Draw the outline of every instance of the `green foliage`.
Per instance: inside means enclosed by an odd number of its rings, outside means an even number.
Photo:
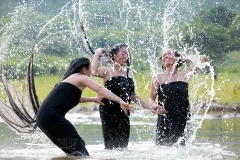
[[[191,46],[196,46],[200,52],[207,54],[212,59],[216,61],[220,60],[230,51],[234,49],[239,49],[240,35],[237,33],[235,33],[239,28],[237,23],[239,14],[238,16],[230,10],[221,6],[217,6],[208,10],[200,12],[200,14],[188,25],[183,28],[183,43],[187,44]],[[232,40],[233,37],[233,42]]]
[[[160,24],[159,20],[154,19],[157,13],[161,16],[163,8],[157,7],[158,6],[164,6],[166,2],[158,1],[147,2],[139,1],[131,1],[132,7],[127,3],[121,2],[116,0],[110,1],[106,0],[102,1],[91,0],[83,7],[85,19],[87,20],[86,25],[89,29],[88,34],[93,48],[104,47],[108,47],[119,42],[127,42],[136,48],[132,53],[135,54],[141,58],[146,58],[146,55],[140,54],[145,52],[145,48],[156,43],[160,44],[163,35],[159,32],[155,32],[154,30],[161,30]],[[235,13],[228,9],[222,6],[217,6],[207,10],[201,11],[192,22],[183,27],[183,39],[181,44],[195,45],[201,52],[209,55],[212,59],[217,60],[221,59],[226,53],[234,49],[239,49],[239,21]],[[69,13],[68,17],[64,16],[60,16],[47,27],[48,31],[42,34],[39,40],[40,42],[43,38],[45,40],[38,45],[38,51],[47,54],[62,56],[68,55],[70,53],[77,56],[81,44],[78,43],[80,34],[76,35],[73,39],[70,26],[68,21],[73,19],[74,15]],[[23,48],[30,48],[33,41],[39,30],[46,22],[52,18],[53,11],[49,11],[55,9],[55,13],[61,11],[56,9],[65,4],[63,0],[56,3],[51,0],[42,4],[43,6],[42,10],[37,10],[34,12],[25,12],[30,14],[22,16],[28,17],[23,27],[21,23],[17,26],[28,29],[19,33],[19,36],[15,36],[13,40],[16,47]],[[141,10],[138,6],[150,7],[152,11]],[[175,28],[175,36],[179,35],[179,30]],[[154,39],[151,39],[153,35],[155,36]],[[18,54],[22,53],[15,50]],[[210,6],[214,4],[209,2]],[[149,25],[147,30],[146,25],[151,24]],[[15,30],[19,30],[19,28],[15,28]],[[79,23],[77,20],[75,23]]]
[[[125,31],[123,29],[121,30],[117,30],[110,28],[107,30],[98,29],[92,30],[92,31],[89,36],[93,38],[91,40],[94,45],[95,48],[100,47],[110,47],[117,43],[121,43],[119,42],[125,43],[126,37],[127,36]]]
[[[45,55],[37,55],[34,60],[34,66],[33,70],[35,75],[50,75],[63,74],[63,73],[68,66],[70,61],[71,61],[71,57],[66,58],[62,58],[57,56]],[[7,61],[4,61],[3,65],[7,79],[22,79],[26,76],[25,75],[27,68],[28,59],[27,59],[20,61],[18,60],[22,58],[23,57],[17,56],[19,57],[15,57],[5,60]]]
[[[234,51],[229,53],[228,54],[224,59],[221,64],[220,63],[217,67],[218,72],[223,73],[228,73],[233,74],[240,75],[240,69],[239,71],[240,66],[239,61],[240,63],[240,52],[238,51]]]
[[[236,14],[232,12],[232,11],[228,9],[223,6],[218,6],[214,7],[209,9],[210,10],[203,11],[199,13],[199,19],[202,23],[206,23],[211,25],[215,25],[221,27],[228,27],[231,23]]]
[[[150,74],[149,64],[147,60],[151,54],[158,54],[154,51],[158,50],[163,38],[170,38],[168,37],[163,37],[163,33],[161,33],[161,18],[164,8],[166,1],[141,1],[133,0],[128,2],[132,4],[130,7],[127,2],[115,0],[104,0],[100,1],[96,0],[88,0],[88,5],[84,5],[84,18],[88,36],[93,48],[104,47],[109,47],[120,42],[127,42],[130,47],[129,49],[133,56],[133,69],[137,70],[136,79],[138,85],[137,90],[147,102],[150,78]],[[214,61],[213,65],[218,63],[217,70],[221,73],[230,73],[221,77],[224,79],[229,77],[235,79],[234,74],[239,74],[239,52],[232,54],[228,52],[235,50],[240,50],[240,14],[222,6],[215,6],[216,2],[210,1],[201,8],[195,8],[203,11],[197,12],[192,22],[189,16],[190,22],[182,28],[183,37],[180,43],[183,45],[196,46],[201,53],[207,54]],[[79,33],[71,32],[73,19],[74,15],[72,13],[67,16],[61,16],[50,23],[37,42],[36,52],[34,60],[34,74],[40,76],[47,75],[37,83],[41,85],[42,81],[51,81],[52,76],[62,75],[72,58],[80,55],[82,31],[78,25],[74,25]],[[34,40],[40,29],[52,18],[62,10],[60,8],[67,2],[64,0],[56,1],[54,0],[44,1],[42,9],[31,11],[20,11],[21,15],[13,17],[2,17],[0,25],[0,36],[4,31],[2,27],[10,28],[9,32],[14,36],[9,47],[6,60],[3,65],[8,79],[23,79],[25,75],[28,60],[29,48],[31,48]],[[11,12],[20,0],[13,0],[7,1],[0,1],[0,15],[6,15],[6,13]],[[222,103],[230,103],[232,99],[226,97],[227,95],[216,94],[220,97]],[[180,29],[176,27],[167,34],[177,38]],[[237,80],[234,85],[229,88],[229,93],[235,93],[233,88],[238,88],[239,83]],[[228,1],[221,0],[219,3],[238,4],[238,0]],[[215,84],[221,85],[220,73]],[[17,24],[11,26],[7,26],[9,21]],[[17,17],[24,17],[25,19],[18,21]],[[11,5],[4,10],[7,2]],[[212,5],[216,7],[205,10]],[[226,88],[220,88],[224,90],[228,89],[226,84]],[[78,24],[79,20],[73,22]],[[143,10],[146,8],[151,8],[148,10]],[[143,73],[148,76],[142,76]],[[43,84],[40,88],[44,88]],[[234,57],[229,59],[232,55]]]
[[[224,45],[225,39],[226,39],[223,34],[220,34],[225,32],[225,30],[224,28],[220,28],[216,26],[208,24],[197,23],[193,23],[195,24],[189,26],[185,28],[185,36],[183,40],[183,42],[187,43],[188,45],[197,47],[200,52],[208,55],[211,59],[216,60],[221,59],[224,55],[225,46]]]
[[[227,46],[230,51],[235,50],[240,50],[240,14],[236,16],[235,17],[232,22],[224,36],[228,38],[228,39],[225,44],[225,46]]]
[[[236,74],[226,73],[222,73],[224,74],[219,74],[218,78],[214,82],[214,86],[215,94],[214,99],[220,104],[225,104],[223,105],[235,103],[240,104],[240,85],[239,78]],[[44,99],[55,85],[55,84],[59,82],[61,76],[53,76],[50,75],[46,76],[36,76],[35,81],[37,93],[40,100],[41,101]],[[141,73],[135,74],[136,89],[140,97],[146,102],[148,102],[149,95],[150,91],[151,81],[151,74],[150,72],[147,72],[140,74]],[[93,97],[96,96],[96,93],[86,88],[83,93],[83,96]],[[202,97],[205,91],[204,87],[200,87],[197,95],[200,99]],[[92,77],[94,81],[102,85],[102,80],[98,78]],[[194,89],[194,83],[190,83],[189,89],[190,91]],[[208,75],[203,75],[201,76],[205,77]],[[210,84],[205,84],[207,85],[205,86],[210,86]],[[210,83],[210,81],[207,81],[207,83]],[[190,94],[190,98],[192,98]]]
[[[223,104],[231,104],[235,103],[240,104],[240,83],[238,74],[225,72],[226,73],[221,73],[219,74],[217,79],[215,82],[214,86],[216,94],[215,93],[215,98],[218,103]]]

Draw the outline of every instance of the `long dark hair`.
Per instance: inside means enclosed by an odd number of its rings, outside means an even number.
[[[62,80],[66,79],[66,78],[75,73],[79,73],[83,67],[84,68],[85,68],[89,69],[90,64],[90,60],[88,58],[82,57],[81,58],[77,58],[71,61],[71,62],[67,70],[61,79]]]
[[[37,128],[35,116],[39,108],[39,101],[36,93],[34,81],[33,66],[33,53],[31,53],[29,60],[26,76],[26,86],[24,85],[23,89],[25,90],[27,88],[28,92],[28,96],[27,99],[22,94],[22,97],[19,96],[16,91],[12,92],[9,87],[5,76],[3,72],[0,79],[3,85],[7,95],[8,100],[8,104],[0,100],[2,105],[1,106],[0,115],[5,121],[5,122],[13,128],[20,133],[33,133],[36,129]],[[30,114],[28,109],[24,106],[28,105],[24,102],[29,102],[29,106],[33,111],[34,116]]]
[[[27,85],[23,88],[27,87],[29,96],[27,97],[29,102],[30,102],[29,106],[33,111],[33,115],[31,115],[25,106],[27,105],[23,102],[27,101],[23,98],[20,98],[17,94],[16,92],[12,93],[9,88],[6,78],[3,73],[1,74],[0,79],[1,80],[5,90],[8,98],[9,104],[6,103],[1,100],[0,115],[7,124],[8,124],[17,131],[22,134],[25,133],[32,133],[37,129],[36,120],[36,115],[38,110],[40,106],[38,98],[35,87],[33,69],[33,53],[32,53],[29,60],[26,76],[27,81]],[[84,58],[77,58],[73,60],[62,78],[62,80],[66,78],[75,73],[76,73],[80,72],[83,67],[89,68],[90,62],[91,61],[87,58],[82,57]],[[15,98],[12,97],[17,97],[15,101]]]

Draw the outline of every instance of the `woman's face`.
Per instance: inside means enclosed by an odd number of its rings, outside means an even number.
[[[127,47],[121,47],[117,54],[114,55],[114,62],[120,64],[122,66],[126,66],[127,65],[128,57],[128,52]]]
[[[89,76],[89,78],[92,72],[92,68],[90,63],[88,70],[87,68],[87,76]]]
[[[173,50],[168,50],[166,51],[162,54],[162,55],[161,59],[164,66],[166,67],[166,66],[175,64],[178,59],[177,56],[176,58]]]
[[[81,73],[85,75],[90,77],[90,76],[92,72],[91,65],[90,63],[88,70],[86,67],[82,68],[82,69]]]

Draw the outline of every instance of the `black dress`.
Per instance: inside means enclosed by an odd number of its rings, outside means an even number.
[[[66,118],[65,120],[65,115],[67,112],[78,104],[82,93],[80,89],[73,85],[65,82],[60,82],[62,83],[57,84],[40,106],[40,108],[37,113],[36,117],[37,121],[37,126],[49,137],[52,142],[69,155],[85,156],[89,155],[87,150],[86,150],[84,141],[79,135],[77,131],[73,125]]]
[[[169,112],[164,115],[158,115],[157,127],[156,132],[156,144],[161,145],[172,145],[177,142],[179,138],[184,136],[184,130],[186,126],[187,121],[189,118],[189,109],[188,88],[188,84],[185,82],[181,81],[177,81],[175,82],[171,82],[166,84],[162,84],[159,86],[158,93],[158,103],[163,106],[164,106],[167,112]],[[185,142],[184,137],[180,143],[180,144],[184,145]]]
[[[129,118],[120,107],[119,103],[114,102],[105,98],[101,101],[106,105],[102,106],[100,104],[100,116],[102,124],[102,128],[104,141],[105,149],[122,148],[123,148],[127,147],[129,139],[130,129],[130,125]],[[134,90],[134,86],[133,81],[131,78],[120,76],[114,76],[109,79],[109,80],[105,82],[105,87],[118,96],[123,99],[126,103],[130,103],[131,99],[132,94],[133,96]],[[128,115],[130,114],[128,111]]]

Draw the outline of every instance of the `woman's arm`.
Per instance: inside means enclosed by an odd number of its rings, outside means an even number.
[[[94,56],[93,57],[92,64],[91,62],[92,71],[92,75],[96,77],[103,78],[104,78],[107,72],[107,69],[101,68],[99,68],[98,60],[99,60],[100,55],[102,54],[105,49],[103,48],[98,48],[95,52]]]
[[[132,97],[133,102],[134,102],[139,105],[146,109],[150,109],[151,111],[152,107],[150,106],[142,100],[136,91],[136,89],[133,90],[135,91]],[[129,72],[129,77],[132,78],[134,85],[135,87],[136,85],[134,76],[132,72]]]
[[[155,101],[157,95],[157,91],[159,84],[157,78],[157,76],[153,76],[151,84],[150,92],[149,103],[151,105],[158,105]]]
[[[157,94],[157,91],[159,84],[157,77],[158,76],[153,76],[150,90],[149,105],[151,105],[154,109],[154,111],[160,114],[167,113],[167,112],[164,107],[159,105],[159,104],[155,102]]]
[[[133,102],[134,102],[139,105],[146,109],[150,109],[151,111],[152,107],[151,107],[142,100],[136,92],[135,92],[132,97]]]
[[[91,97],[86,97],[82,96],[80,99],[80,103],[92,102],[97,103],[101,105],[103,105],[105,104],[101,102],[102,98],[101,96]]]
[[[133,101],[137,104],[141,106],[146,109],[148,109],[155,113],[158,113],[159,111],[162,107],[161,106],[157,104],[158,105],[150,105],[144,102],[136,92],[135,92],[132,98]]]
[[[103,87],[97,83],[87,76],[81,75],[79,75],[79,79],[82,85],[87,87],[95,92],[100,95],[106,98],[114,101],[120,104],[120,105],[122,109],[125,113],[127,116],[127,110],[131,111],[132,113],[133,111],[133,107],[130,105],[126,103],[120,98],[107,89]]]
[[[80,101],[80,103],[92,102],[96,102],[95,101],[94,97],[87,97],[81,96]]]

